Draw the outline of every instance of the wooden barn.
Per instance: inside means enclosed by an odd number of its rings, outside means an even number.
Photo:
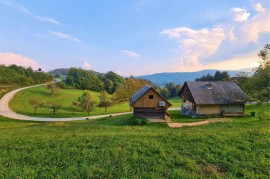
[[[236,83],[232,82],[216,81],[212,82],[198,81],[193,82],[185,82],[178,95],[183,99],[183,101],[181,109],[182,113],[191,116],[207,115],[226,116],[244,116],[244,110],[245,104],[248,100],[248,96],[244,93]]]
[[[139,117],[143,117],[161,119],[166,119],[170,116],[166,113],[166,111],[170,106],[172,106],[170,102],[169,102],[156,91],[155,89],[148,85],[145,85],[138,91],[133,95],[130,102],[130,106],[133,108],[133,112],[134,116]]]

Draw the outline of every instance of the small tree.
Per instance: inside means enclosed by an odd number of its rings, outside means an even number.
[[[169,99],[170,95],[170,91],[166,88],[162,88],[160,91],[161,95],[166,99]]]
[[[107,91],[103,91],[102,93],[101,91],[100,100],[101,101],[107,99],[109,99],[109,95]]]
[[[51,93],[50,92],[51,95],[59,93],[58,92],[58,86],[54,83],[50,84],[49,85],[48,83],[47,88],[50,89]]]
[[[43,102],[39,99],[33,98],[28,101],[28,102],[32,107],[34,110],[34,114],[36,114],[36,110],[39,108],[43,107],[44,106],[44,102]]]
[[[56,102],[50,102],[49,105],[50,103],[50,107],[53,111],[53,114],[56,114],[57,110],[59,110],[62,106],[60,103]]]
[[[107,91],[103,91],[100,96],[100,103],[99,101],[98,107],[103,107],[105,109],[105,113],[106,113],[108,108],[113,105],[113,101],[109,98],[109,95]]]
[[[73,114],[74,116],[75,111],[78,111],[80,107],[80,102],[76,101],[73,101],[70,107],[71,107]]]
[[[105,110],[105,114],[107,111],[107,109],[113,105],[113,101],[109,99],[105,99],[101,101],[100,102],[98,105],[98,107],[103,107]]]
[[[82,95],[78,100],[80,103],[81,108],[87,112],[89,116],[89,114],[92,110],[93,112],[96,103],[94,99],[94,98],[93,94],[89,91],[85,91]]]

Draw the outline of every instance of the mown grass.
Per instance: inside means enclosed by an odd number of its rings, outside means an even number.
[[[50,90],[45,87],[46,86],[37,87],[31,88],[18,92],[10,102],[11,109],[18,113],[30,116],[45,117],[53,117],[57,118],[68,117],[75,117],[88,116],[88,114],[81,110],[76,111],[74,114],[70,106],[73,101],[77,101],[79,97],[83,94],[84,90],[72,89],[59,89],[58,94],[50,95]],[[52,110],[48,106],[37,109],[36,115],[34,114],[33,109],[28,103],[30,98],[35,98],[43,100],[47,103],[52,102],[59,102],[62,106],[58,112],[54,115]],[[123,112],[127,112],[131,110],[128,102],[123,102],[125,103],[116,104],[107,109],[107,114]],[[90,116],[106,114],[104,109],[96,106],[94,110],[90,112]],[[180,99],[174,98],[170,101],[175,105],[172,107],[180,106]],[[93,92],[95,97],[96,105],[99,103],[99,99],[100,93],[98,92]]]
[[[70,106],[73,101],[77,101],[79,97],[83,94],[84,90],[70,89],[59,89],[58,94],[50,95],[50,90],[44,86],[40,86],[42,87],[37,87],[31,88],[18,92],[10,102],[10,106],[12,110],[16,111],[18,113],[30,116],[47,117],[54,117],[58,118],[63,117],[73,117],[88,116],[88,114],[81,110],[76,111],[74,115]],[[28,103],[30,98],[35,98],[43,100],[47,103],[52,102],[59,102],[62,106],[58,112],[54,115],[52,111],[49,106],[40,108],[37,111],[35,115],[32,108]],[[130,109],[128,103],[119,103],[121,104],[116,104],[108,109],[106,113],[128,112]],[[105,114],[104,108],[95,107],[95,108],[91,113],[90,111],[90,116],[95,115],[100,115]],[[93,92],[95,97],[96,105],[98,104],[99,100],[100,92]]]
[[[269,141],[269,103],[261,109],[265,109],[264,118],[260,120],[256,117],[235,118],[230,122],[210,124],[193,127],[185,127],[176,129],[168,128],[166,124],[151,124],[144,126],[132,126],[131,121],[135,119],[130,115],[121,116],[101,119],[70,122],[29,122],[12,120],[0,117],[0,178],[219,178],[238,178],[242,177],[251,178],[269,178],[269,160],[270,156]],[[247,114],[252,111],[258,112],[258,107],[249,105],[247,109]]]
[[[192,118],[192,117],[181,114],[180,110],[176,110],[174,111],[168,111],[171,116],[169,117],[171,117],[171,121],[174,122],[183,123],[196,122],[206,120],[206,118]]]
[[[182,99],[181,101],[180,97],[171,97],[169,100],[169,101],[172,105],[172,108],[180,108],[182,104]]]

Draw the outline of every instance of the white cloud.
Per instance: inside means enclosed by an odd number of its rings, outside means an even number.
[[[266,9],[261,5],[263,4],[258,3],[254,5],[255,9],[257,12],[261,12],[261,13],[265,12]]]
[[[257,9],[257,13],[247,20],[243,22],[234,24],[235,27],[234,34],[236,36],[238,45],[240,43],[242,43],[247,44],[253,42],[257,42],[259,38],[260,34],[265,33],[269,33],[270,31],[270,21],[269,16],[270,18],[270,12],[264,8],[260,3],[259,7],[258,4],[254,7]]]
[[[14,6],[9,2],[4,0],[0,0],[0,4],[1,3],[9,7],[10,7]]]
[[[207,69],[226,70],[237,70],[247,68],[253,68],[258,66],[259,65],[258,61],[258,57],[256,53],[256,52],[252,53],[238,56],[232,58],[224,59],[221,61],[214,62],[206,64],[198,64],[191,66],[184,66],[178,65],[178,69],[176,66],[176,68],[178,71],[188,72],[192,72]],[[175,68],[173,69],[172,67],[172,71],[175,71]]]
[[[60,22],[52,18],[48,17],[38,16],[34,16],[34,18],[35,18],[42,21],[48,22],[53,24],[60,25]]]
[[[133,58],[137,58],[140,57],[140,54],[137,53],[133,51],[127,50],[122,50],[122,54],[123,53],[128,56]]]
[[[225,29],[226,33],[226,38],[230,40],[231,41],[235,41],[236,39],[236,37],[234,33],[234,27],[230,27],[230,28],[227,32]]]
[[[91,68],[91,65],[86,61],[85,61],[82,66],[82,68]]]
[[[219,49],[219,47],[225,38],[225,34],[223,29],[219,27],[216,27],[211,29],[203,28],[205,29],[196,30],[186,27],[178,27],[180,28],[168,29],[167,29],[161,32],[162,35],[165,35],[176,40],[179,44],[179,48],[181,49],[182,53],[181,60],[180,58],[181,65],[195,65],[200,63],[200,58],[210,57],[212,55]]]
[[[43,66],[39,64],[39,63],[34,60],[23,56],[19,54],[7,52],[8,53],[0,53],[0,64],[9,65],[15,64],[19,66],[29,67],[30,66],[34,69],[42,68]]]
[[[31,15],[31,13],[28,9],[23,6],[19,6],[19,8],[18,9],[22,12],[26,14]]]
[[[238,15],[233,19],[226,21],[226,24],[220,24],[220,27],[216,27],[208,29],[206,28],[197,30],[186,27],[181,27],[164,30],[160,33],[176,41],[179,45],[178,51],[179,57],[173,57],[179,60],[176,64],[172,65],[172,69],[177,69],[183,71],[193,71],[205,69],[236,69],[253,67],[257,65],[256,59],[256,52],[252,55],[248,54],[251,52],[245,52],[245,47],[251,43],[257,43],[262,33],[269,34],[270,32],[270,19],[269,21],[270,14],[268,8],[264,8],[262,4],[253,7],[256,8],[255,14],[251,15],[244,8],[232,8]],[[236,49],[244,52],[239,52],[239,54],[232,54]],[[215,56],[216,62],[210,62],[208,61]],[[224,60],[224,54],[231,56]],[[229,51],[229,55],[225,53]]]
[[[23,13],[33,17],[34,18],[41,21],[48,22],[53,24],[60,25],[60,22],[54,19],[55,18],[40,16],[33,13],[28,9],[25,7],[21,5],[19,5],[6,1],[2,0],[2,1],[0,0],[0,4],[1,3],[7,6],[15,9],[18,10]]]
[[[71,35],[60,32],[56,32],[56,31],[49,30],[49,34],[50,33],[55,36],[65,39],[77,42],[80,42],[80,39],[76,38],[77,37],[72,37]]]
[[[235,8],[231,8],[231,10],[234,14],[234,20],[237,21],[246,21],[250,15],[251,14],[247,12],[246,9],[242,8],[234,7]]]

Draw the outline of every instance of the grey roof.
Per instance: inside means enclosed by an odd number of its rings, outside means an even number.
[[[142,96],[149,90],[153,87],[150,87],[152,86],[146,85],[144,86],[133,95],[131,99],[130,104],[131,105],[136,101]]]
[[[173,105],[168,101],[161,95],[152,87],[148,85],[146,85],[144,86],[133,95],[130,102],[130,106],[140,98],[147,92],[151,89],[152,89],[160,95],[160,97],[161,97],[171,106]]]
[[[248,97],[241,89],[237,84],[233,82],[215,81],[208,82],[206,81],[198,81],[194,82],[186,82],[186,86],[187,85],[196,104],[229,104],[240,103],[244,103],[248,101]],[[211,89],[206,88],[206,84],[210,84],[209,83],[212,85]]]

